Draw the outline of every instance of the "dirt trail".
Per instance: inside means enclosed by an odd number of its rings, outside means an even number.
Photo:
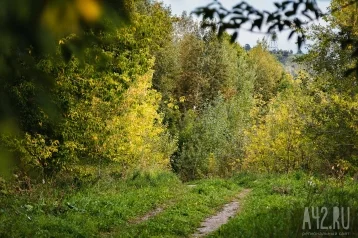
[[[154,210],[149,212],[143,216],[134,220],[134,221],[131,222],[134,224],[138,224],[142,222],[146,221],[162,212],[163,212],[164,208],[165,207],[159,207]]]
[[[233,217],[239,212],[241,208],[240,204],[240,200],[244,198],[251,190],[249,189],[243,189],[238,195],[235,200],[230,203],[226,204],[222,209],[222,210],[215,215],[206,219],[206,220],[201,223],[201,227],[197,229],[196,233],[191,237],[203,237],[216,230],[221,226],[229,221],[229,219]]]
[[[153,210],[152,210],[140,217],[138,217],[130,221],[131,224],[138,224],[146,221],[156,216],[165,211],[165,209],[166,209],[174,204],[175,204],[175,199],[171,199],[173,200],[169,200],[164,204],[162,204],[162,205],[158,207]]]

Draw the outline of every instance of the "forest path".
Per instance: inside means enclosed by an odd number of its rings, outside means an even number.
[[[221,211],[220,211],[216,214],[206,219],[201,223],[201,227],[197,229],[196,233],[191,236],[193,237],[203,237],[216,230],[228,222],[230,218],[234,217],[236,215],[240,212],[242,206],[240,205],[242,204],[241,200],[247,196],[251,191],[251,189],[243,189],[237,196],[235,200],[225,205],[224,206]]]

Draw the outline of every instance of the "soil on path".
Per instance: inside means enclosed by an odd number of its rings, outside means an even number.
[[[206,219],[206,220],[201,223],[201,227],[197,229],[196,233],[192,236],[195,237],[203,237],[216,230],[221,226],[229,221],[229,219],[233,217],[240,212],[242,206],[241,205],[241,200],[252,190],[248,189],[243,189],[238,195],[235,200],[230,203],[227,204],[215,215]]]

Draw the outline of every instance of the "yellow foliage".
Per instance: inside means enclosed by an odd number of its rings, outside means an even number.
[[[301,119],[305,116],[304,111],[304,106],[308,104],[303,100],[306,100],[304,96],[293,90],[285,93],[287,95],[279,95],[269,103],[269,112],[259,121],[258,125],[255,125],[249,130],[245,132],[248,136],[248,141],[246,147],[246,157],[243,164],[244,169],[271,172],[287,172],[298,168],[306,161],[302,161],[302,157],[309,157],[309,145],[302,132],[306,121]]]
[[[117,131],[108,137],[105,143],[107,148],[115,148],[114,160],[130,166],[143,167],[147,168],[155,166],[164,167],[168,166],[169,162],[169,158],[171,151],[166,153],[163,147],[174,149],[174,145],[167,140],[165,128],[162,124],[162,116],[157,112],[160,99],[160,94],[154,90],[150,89],[151,85],[152,72],[149,72],[144,75],[137,78],[134,83],[125,93],[123,99],[123,103],[120,107],[120,113],[116,116],[107,122],[107,126],[106,130],[110,132]]]
[[[265,49],[263,45],[259,44],[259,45],[250,50],[248,56],[249,59],[255,67],[256,78],[254,87],[256,92],[261,96],[264,101],[268,101],[270,99],[275,95],[279,81],[284,77],[284,71],[282,65],[278,61],[272,54]]]
[[[41,19],[42,25],[51,30],[54,34],[59,36],[63,36],[70,33],[74,33],[78,31],[79,27],[78,22],[78,14],[75,7],[70,3],[66,3],[56,4],[52,2],[46,5],[46,7],[43,12]]]
[[[101,16],[102,10],[101,6],[98,2],[97,0],[76,0],[76,5],[79,11],[79,12],[84,19],[89,22],[93,22],[97,20]]]
[[[100,4],[98,0],[76,0],[74,1],[49,1],[44,10],[41,17],[41,21],[42,25],[53,32],[57,36],[63,37],[64,36],[71,33],[78,33],[80,26],[80,20],[83,20],[87,22],[92,23],[99,20],[102,14],[103,10],[103,4]]]
[[[331,9],[333,9],[334,10],[332,14],[335,18],[337,24],[344,28],[351,28],[354,35],[358,35],[358,3],[355,2],[350,0],[333,0],[331,3]]]

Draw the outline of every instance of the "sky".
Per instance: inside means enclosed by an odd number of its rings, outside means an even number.
[[[181,15],[182,11],[186,11],[189,13],[199,7],[205,6],[213,1],[211,0],[162,0],[165,5],[171,6],[172,13],[176,15]],[[256,42],[266,36],[265,34],[252,33],[245,31],[240,31],[238,41],[242,45],[249,44],[253,47],[256,43]],[[294,37],[288,42],[288,36],[289,32],[285,32],[278,35],[278,49],[297,51],[297,47]],[[281,2],[278,0],[246,0],[246,2],[250,4],[256,8],[262,10],[275,10],[274,2]],[[219,0],[225,7],[229,9],[233,6],[242,1],[240,0]],[[323,12],[325,12],[330,3],[330,0],[317,0],[318,5]]]

